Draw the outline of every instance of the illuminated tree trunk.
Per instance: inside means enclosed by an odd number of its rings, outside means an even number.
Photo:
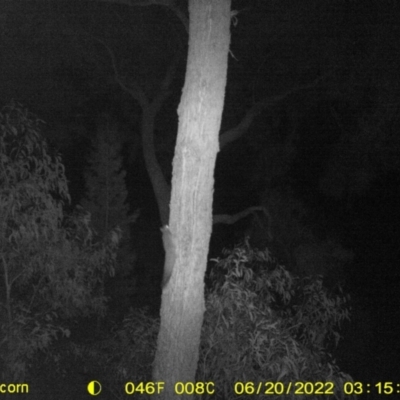
[[[201,329],[205,309],[204,296],[204,281],[209,243],[212,226],[212,207],[215,161],[219,146],[219,135],[226,83],[227,65],[230,37],[229,29],[230,21],[230,0],[189,0],[190,23],[189,28],[189,50],[185,82],[180,105],[178,109],[179,119],[178,135],[173,166],[173,174],[169,224],[171,230],[164,230],[167,248],[166,267],[173,272],[163,289],[161,313],[161,324],[153,372],[153,381],[165,381],[166,387],[160,398],[170,399],[179,398],[174,393],[174,383],[179,382],[194,382],[197,367]]]

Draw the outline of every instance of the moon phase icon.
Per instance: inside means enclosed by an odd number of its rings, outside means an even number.
[[[90,395],[96,396],[99,394],[100,394],[102,388],[101,385],[98,381],[92,381],[88,383],[87,389]]]

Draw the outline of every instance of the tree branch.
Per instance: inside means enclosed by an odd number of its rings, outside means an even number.
[[[261,206],[254,206],[246,209],[236,214],[232,215],[226,214],[222,214],[214,215],[213,218],[213,225],[219,223],[228,224],[230,225],[235,223],[239,220],[246,217],[246,216],[255,212],[256,211],[262,211],[269,219],[269,214],[266,208]]]
[[[222,133],[219,138],[220,149],[244,135],[253,121],[256,116],[261,113],[264,109],[281,101],[293,94],[301,90],[312,88],[316,86],[324,77],[319,77],[311,83],[299,86],[292,88],[281,94],[267,97],[263,99],[256,103],[248,110],[243,118],[237,126]]]
[[[107,3],[112,3],[125,5],[132,6],[145,7],[149,6],[156,5],[164,6],[172,10],[184,26],[187,33],[189,33],[189,22],[188,18],[184,13],[177,5],[177,0],[91,0],[95,1]]]
[[[142,109],[148,107],[149,101],[144,91],[136,82],[130,83],[129,88],[123,81],[120,75],[118,70],[117,63],[115,55],[111,49],[107,44],[107,43],[100,39],[93,36],[90,36],[95,40],[104,46],[109,54],[112,62],[112,66],[114,71],[115,79],[122,89],[132,96],[135,100],[136,99],[142,108]]]
[[[170,64],[168,68],[165,76],[160,86],[158,93],[155,97],[152,102],[152,106],[153,106],[155,111],[157,112],[171,92],[170,90],[170,86],[175,75],[176,70],[180,55],[177,53],[173,60]]]

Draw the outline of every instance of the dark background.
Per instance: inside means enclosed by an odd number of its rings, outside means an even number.
[[[344,330],[344,339],[337,353],[339,365],[357,380],[364,382],[389,381],[400,382],[399,307],[399,216],[400,151],[399,124],[400,6],[396,1],[260,1],[233,1],[232,9],[239,11],[232,35],[225,104],[221,132],[236,126],[255,102],[270,96],[272,101],[253,121],[245,135],[222,150],[217,160],[214,206],[215,213],[236,213],[249,206],[268,205],[269,193],[287,193],[306,210],[307,223],[318,238],[332,237],[354,256],[351,263],[335,277],[353,297],[353,320]],[[139,82],[150,98],[154,96],[169,64],[178,51],[182,53],[169,97],[157,117],[155,135],[159,159],[166,176],[170,179],[174,140],[177,129],[177,109],[184,80],[187,34],[178,18],[169,10],[160,6],[132,7],[105,1],[5,1],[0,3],[0,102],[4,105],[14,98],[47,122],[46,135],[51,144],[62,153],[72,199],[71,209],[80,202],[85,192],[83,173],[87,165],[90,141],[96,133],[96,117],[105,112],[117,121],[124,148],[124,164],[130,210],[141,209],[141,216],[130,229],[136,253],[134,272],[138,285],[132,296],[132,304],[157,306],[163,254],[159,229],[161,222],[140,149],[140,107],[116,82],[111,57],[104,44],[113,51],[120,74],[129,82]],[[233,227],[219,226],[214,229],[210,255],[217,256],[223,246],[232,247],[251,227],[251,220],[245,220]],[[187,3],[181,0],[178,5],[186,12]]]

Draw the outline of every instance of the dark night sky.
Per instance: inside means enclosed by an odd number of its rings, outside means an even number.
[[[256,117],[246,134],[219,153],[216,172],[215,211],[222,213],[234,213],[263,201],[267,189],[279,188],[283,181],[295,198],[304,204],[314,228],[335,237],[345,248],[354,252],[354,261],[345,274],[346,286],[356,299],[354,324],[342,346],[339,358],[343,368],[358,380],[400,380],[399,311],[398,289],[400,281],[399,259],[400,223],[399,203],[400,97],[399,75],[400,55],[400,5],[395,1],[278,1],[233,1],[233,9],[240,10],[237,26],[232,26],[232,39],[222,131],[235,127],[253,103],[265,97],[289,93],[282,99],[273,102]],[[93,1],[7,1],[0,4],[0,103],[5,104],[14,98],[48,122],[47,135],[64,156],[73,202],[79,201],[84,189],[82,180],[90,139],[95,134],[95,118],[102,112],[108,112],[117,122],[126,145],[125,163],[131,210],[142,207],[142,217],[133,233],[139,248],[156,246],[159,223],[154,197],[142,160],[139,143],[140,109],[136,102],[116,83],[110,57],[102,42],[114,52],[120,73],[129,82],[139,82],[150,98],[154,95],[170,61],[179,50],[182,54],[170,96],[157,117],[156,130],[160,161],[167,176],[171,173],[170,164],[177,125],[177,109],[183,84],[187,43],[185,30],[176,16],[161,7],[131,7]],[[212,239],[229,247],[228,236]],[[155,254],[151,247],[139,260]],[[302,88],[318,79],[318,85]],[[292,153],[285,144],[291,138]],[[179,3],[185,10],[185,0]]]

